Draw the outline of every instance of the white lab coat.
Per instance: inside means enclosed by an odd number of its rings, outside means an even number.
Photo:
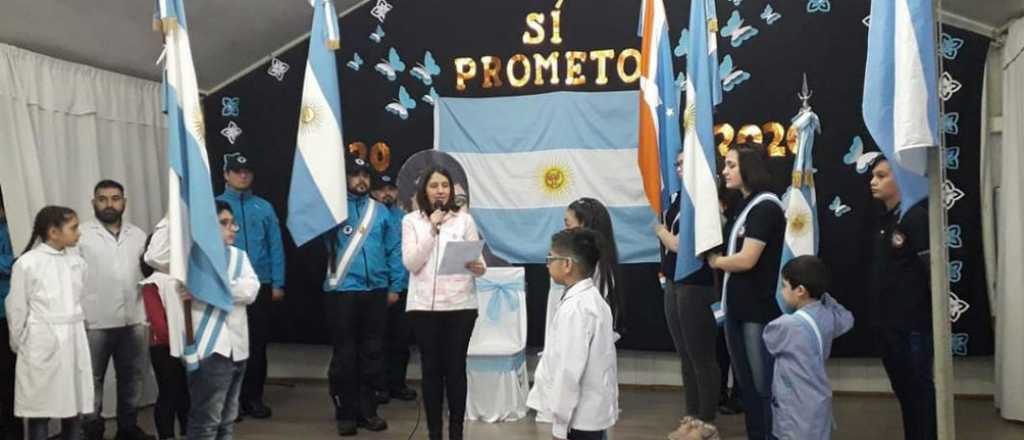
[[[534,385],[528,397],[527,405],[541,413],[552,414],[553,436],[565,439],[569,430],[597,431],[606,430],[615,424],[619,414],[616,352],[611,310],[590,278],[580,281],[565,292],[558,307],[548,333],[543,355],[535,371]]]
[[[82,301],[86,263],[80,257],[56,250],[44,243],[18,258],[13,268],[10,293],[5,302],[9,324],[11,349],[17,354],[15,396],[15,415],[19,417],[42,418],[64,418],[94,412],[94,390],[89,348],[85,330]]]

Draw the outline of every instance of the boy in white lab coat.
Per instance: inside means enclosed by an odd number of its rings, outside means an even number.
[[[833,426],[832,409],[832,392],[825,367],[825,360],[829,357],[833,340],[846,333],[853,327],[854,319],[851,313],[826,293],[830,277],[826,266],[815,256],[805,254],[790,261],[782,268],[783,294],[786,305],[796,312],[782,315],[765,326],[763,334],[767,349],[774,358],[774,373],[772,385],[773,405],[773,436],[780,440],[828,440]]]
[[[583,440],[597,440],[605,438],[607,429],[614,425],[618,416],[618,391],[615,340],[611,309],[591,279],[596,267],[608,270],[609,261],[601,255],[600,236],[591,229],[579,228],[559,232],[553,236],[547,264],[551,278],[557,283],[566,287],[552,322],[544,353],[536,369],[534,386],[530,392],[527,403],[533,409],[553,415],[553,437],[560,439]]]

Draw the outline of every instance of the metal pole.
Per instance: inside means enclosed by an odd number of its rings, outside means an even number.
[[[954,387],[951,345],[950,340],[951,324],[949,310],[948,252],[947,243],[947,220],[943,192],[943,185],[946,179],[944,162],[945,154],[945,135],[940,133],[939,144],[928,153],[929,199],[929,233],[932,318],[934,350],[933,362],[935,385],[937,436],[938,440],[954,440],[956,436],[955,428]],[[933,11],[935,18],[934,40],[939,48],[941,26],[939,19],[942,0],[933,0]],[[942,58],[935,51],[934,55],[938,76],[942,71]],[[945,109],[943,103],[936,92],[936,97],[939,101],[940,113]]]

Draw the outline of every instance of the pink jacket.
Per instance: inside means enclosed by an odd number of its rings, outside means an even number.
[[[480,239],[474,220],[470,215],[464,212],[452,214],[442,223],[439,234],[435,234],[427,216],[419,210],[406,215],[402,222],[402,260],[410,275],[408,287],[407,311],[451,311],[477,308],[475,277],[471,275],[436,275],[445,244],[450,241],[472,241]],[[483,262],[482,255],[478,261]]]

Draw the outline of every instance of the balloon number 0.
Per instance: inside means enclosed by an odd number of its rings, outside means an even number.
[[[797,139],[797,131],[793,125],[787,131],[781,123],[772,121],[759,126],[752,124],[743,125],[737,132],[731,124],[727,123],[715,124],[714,129],[714,136],[719,139],[718,148],[718,153],[724,157],[733,145],[755,143],[765,145],[765,136],[771,137],[766,146],[767,152],[770,157],[784,157],[788,154],[795,154],[798,148]]]
[[[353,155],[369,162],[377,172],[384,172],[390,166],[391,160],[391,154],[390,147],[384,142],[375,143],[369,150],[364,142],[359,141],[348,144],[348,152]]]

